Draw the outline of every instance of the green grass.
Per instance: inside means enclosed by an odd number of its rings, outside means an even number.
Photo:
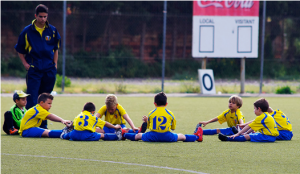
[[[160,168],[105,162],[109,161],[149,165],[182,169],[206,173],[299,173],[300,153],[300,146],[299,137],[300,131],[299,102],[299,98],[283,97],[269,97],[267,99],[273,109],[281,109],[289,118],[293,126],[293,130],[294,136],[292,141],[278,141],[274,143],[228,142],[221,142],[216,135],[212,136],[204,136],[203,142],[198,142],[186,143],[182,142],[170,143],[148,143],[140,141],[134,142],[128,140],[122,141],[77,142],[58,139],[42,138],[22,138],[18,136],[7,136],[2,130],[1,135],[1,172],[4,173],[190,173],[185,171],[180,171]],[[168,97],[168,107],[175,115],[177,122],[176,133],[192,134],[197,122],[207,120],[215,117],[227,109],[228,103],[228,97]],[[67,97],[57,96],[54,99],[50,112],[58,115],[66,119],[72,119],[81,112],[84,103],[90,101],[96,103],[96,109],[99,109],[104,103],[105,97]],[[142,122],[141,118],[154,108],[153,101],[153,97],[125,97],[118,97],[119,102],[127,111],[136,126],[140,126]],[[255,118],[253,111],[253,102],[257,100],[257,97],[244,97],[243,102],[242,111],[247,122]],[[3,113],[13,105],[12,97],[1,97],[1,120],[3,124]],[[64,126],[62,124],[49,121],[49,129],[62,129]],[[226,128],[225,124],[213,123],[206,126],[206,128]],[[9,155],[6,154],[18,154],[27,156]]]

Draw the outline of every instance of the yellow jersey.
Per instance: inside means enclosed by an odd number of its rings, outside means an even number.
[[[227,122],[228,127],[232,127],[237,125],[238,124],[242,124],[238,122],[240,121],[238,120],[242,119],[245,124],[245,119],[241,111],[239,110],[241,109],[238,109],[234,112],[232,114],[230,109],[228,109],[226,110],[221,114],[217,117],[220,124],[223,124],[221,123]]]
[[[253,122],[249,124],[250,128],[251,128],[255,131],[259,131],[261,133],[265,135],[276,136],[280,135],[279,134],[274,118],[267,112],[265,112],[258,116],[257,116]]]
[[[25,114],[22,120],[21,119],[21,123],[19,131],[19,132],[21,136],[23,131],[33,127],[39,127],[41,125],[42,121],[48,119],[46,118],[50,113],[48,111],[43,108],[38,104],[37,105],[29,109]]]
[[[80,113],[80,114],[76,116],[73,123],[74,127],[75,130],[79,131],[83,131],[87,130],[93,132],[97,131],[96,130],[96,127],[103,129],[104,125],[105,125],[105,121],[102,120],[98,118],[88,111],[84,111]]]
[[[107,109],[106,105],[102,106],[99,110],[98,113],[100,114],[100,118],[102,118],[102,116],[105,116],[105,121],[110,123],[114,125],[117,124],[126,124],[126,122],[124,118],[123,117],[126,113],[125,109],[119,104],[118,103],[116,110],[113,114],[110,114],[107,110]]]
[[[176,120],[172,112],[164,107],[157,107],[157,108],[148,113],[148,119],[147,128],[151,131],[162,133],[167,132],[173,130],[175,130],[176,126]]]
[[[292,126],[287,116],[280,110],[274,110],[270,115],[274,118],[277,125],[278,130],[283,130],[292,131]]]

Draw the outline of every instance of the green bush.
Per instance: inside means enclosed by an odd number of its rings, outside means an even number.
[[[62,87],[62,81],[63,77],[61,75],[57,74],[56,77],[56,87]],[[70,87],[71,86],[71,82],[70,78],[69,78],[66,76],[65,75],[64,82],[64,87]]]
[[[289,86],[282,86],[284,87],[280,87],[276,89],[276,94],[292,94],[293,92],[290,88]]]

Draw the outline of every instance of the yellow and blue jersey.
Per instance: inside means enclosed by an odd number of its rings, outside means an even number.
[[[150,131],[162,133],[172,131],[170,130],[175,130],[176,126],[176,120],[172,112],[164,107],[157,107],[157,108],[151,111],[148,115],[148,120],[147,127]]]
[[[114,125],[117,124],[126,124],[126,122],[123,116],[127,113],[126,112],[124,108],[119,104],[118,104],[116,109],[114,113],[112,114],[110,114],[107,110],[107,109],[106,105],[103,106],[99,109],[98,113],[100,114],[100,118],[102,118],[102,116],[105,116],[105,121],[110,123]]]
[[[19,36],[17,44],[16,43],[15,48],[18,53],[25,54],[25,58],[27,63],[28,63],[35,68],[39,70],[46,70],[55,66],[54,59],[53,61],[54,56],[54,52],[59,49],[60,45],[60,40],[61,38],[56,28],[48,23],[48,20],[46,23],[45,28],[43,31],[39,31],[42,29],[36,29],[35,24],[34,25],[35,20],[33,20],[31,24],[25,27]]]
[[[249,124],[250,128],[251,128],[255,131],[259,131],[261,133],[265,135],[275,136],[275,137],[279,135],[279,133],[274,119],[269,113],[265,112],[258,116],[257,116],[253,122]]]
[[[48,111],[43,108],[38,104],[37,105],[28,110],[25,114],[22,120],[21,121],[20,129],[19,132],[21,136],[23,131],[33,127],[39,127],[41,125],[42,121],[48,119],[46,118],[50,113]]]
[[[96,127],[103,129],[104,125],[105,125],[105,121],[102,120],[98,118],[89,112],[88,111],[84,111],[75,117],[73,124],[75,130],[79,131],[83,131],[87,130],[93,132],[97,131],[96,130]]]
[[[245,119],[241,111],[239,110],[241,109],[238,109],[234,112],[232,114],[230,109],[228,109],[226,110],[221,114],[217,117],[220,124],[223,124],[221,123],[227,122],[228,127],[232,127],[237,125],[238,124],[242,124],[238,122],[240,121],[238,120],[242,119],[245,124]]]
[[[278,130],[283,130],[292,131],[292,126],[287,116],[280,110],[275,110],[271,113],[270,114],[275,120]]]

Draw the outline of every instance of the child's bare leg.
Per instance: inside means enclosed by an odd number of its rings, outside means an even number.
[[[247,134],[243,136],[247,139],[245,140],[249,141],[251,139],[249,135]]]
[[[141,140],[142,138],[143,133],[139,133],[135,135],[135,140]]]
[[[96,132],[98,133],[103,133],[104,134],[105,133],[104,130],[97,127],[96,128]],[[103,134],[101,134],[101,135],[102,135]]]
[[[46,129],[45,130],[42,135],[42,137],[49,137],[49,134],[50,130]]]
[[[186,136],[182,134],[178,134],[177,133],[178,137],[177,141],[185,141],[186,140]]]
[[[221,132],[220,129],[215,129],[217,130],[217,134],[219,134]]]

